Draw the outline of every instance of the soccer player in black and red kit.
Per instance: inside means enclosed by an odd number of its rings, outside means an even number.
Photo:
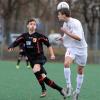
[[[14,48],[15,47],[21,44],[21,43],[25,44],[25,48],[26,54],[28,58],[33,71],[42,89],[42,93],[41,97],[45,97],[46,95],[46,89],[45,84],[46,84],[50,87],[57,90],[64,98],[65,100],[66,96],[66,92],[65,89],[59,86],[53,81],[47,77],[47,74],[43,66],[46,62],[46,58],[44,54],[43,48],[43,44],[46,45],[50,53],[50,57],[52,60],[56,58],[55,57],[52,47],[49,42],[48,38],[42,34],[40,34],[37,32],[36,31],[36,23],[35,19],[31,18],[33,19],[28,20],[27,23],[28,32],[24,33],[17,38],[8,48],[9,51],[12,51]]]
[[[26,61],[26,64],[27,68],[31,68],[30,67],[27,55],[26,54],[25,48],[25,44],[21,43],[19,46],[19,51],[17,63],[16,68],[19,69],[19,66],[20,62],[22,59],[24,57]]]

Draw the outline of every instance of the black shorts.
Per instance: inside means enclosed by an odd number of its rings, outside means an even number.
[[[20,53],[19,51],[19,56],[22,57],[26,57],[26,53],[22,51]]]
[[[47,60],[45,56],[43,55],[36,55],[34,56],[28,56],[28,58],[30,62],[32,69],[34,65],[35,64],[39,64],[43,66],[46,62]]]
[[[47,74],[47,73],[44,67],[43,66],[46,62],[47,60],[45,56],[43,55],[39,55],[31,58],[28,58],[30,62],[31,68],[33,68],[35,64],[40,64],[41,69],[40,71],[41,75],[43,73]]]

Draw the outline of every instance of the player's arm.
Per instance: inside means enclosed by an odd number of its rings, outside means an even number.
[[[62,27],[61,26],[61,31],[66,34],[72,38],[76,40],[81,41],[81,39],[78,35],[74,34],[70,31],[69,30]]]
[[[52,45],[49,43],[49,39],[45,36],[41,34],[40,42],[41,41],[48,47]]]
[[[53,50],[52,46],[49,46],[48,49],[51,56],[50,55],[50,59],[55,59],[54,51]]]
[[[50,54],[50,58],[53,59],[55,59],[55,57],[53,49],[50,43],[49,44],[49,39],[45,36],[43,35],[41,39],[42,39],[43,43],[47,46]]]
[[[8,51],[10,51],[14,50],[15,47],[19,45],[19,44],[24,42],[24,39],[22,35],[20,36],[8,47]]]

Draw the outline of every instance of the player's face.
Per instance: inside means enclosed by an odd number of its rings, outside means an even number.
[[[60,12],[58,12],[58,17],[59,21],[64,21],[65,19],[64,20],[65,16],[66,15],[64,15]]]
[[[27,28],[31,31],[35,31],[36,29],[36,22],[34,21],[30,22],[29,22],[27,26]]]

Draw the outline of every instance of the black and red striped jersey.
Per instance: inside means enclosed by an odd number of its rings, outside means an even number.
[[[47,47],[51,46],[47,37],[44,35],[37,32],[36,32],[30,35],[27,31],[27,33],[24,33],[17,38],[9,47],[9,48],[13,48],[19,45],[24,44],[25,46],[25,50],[27,54],[28,57],[31,57],[36,55],[37,56],[39,54],[43,54],[44,56],[43,48],[43,44],[47,46]]]

